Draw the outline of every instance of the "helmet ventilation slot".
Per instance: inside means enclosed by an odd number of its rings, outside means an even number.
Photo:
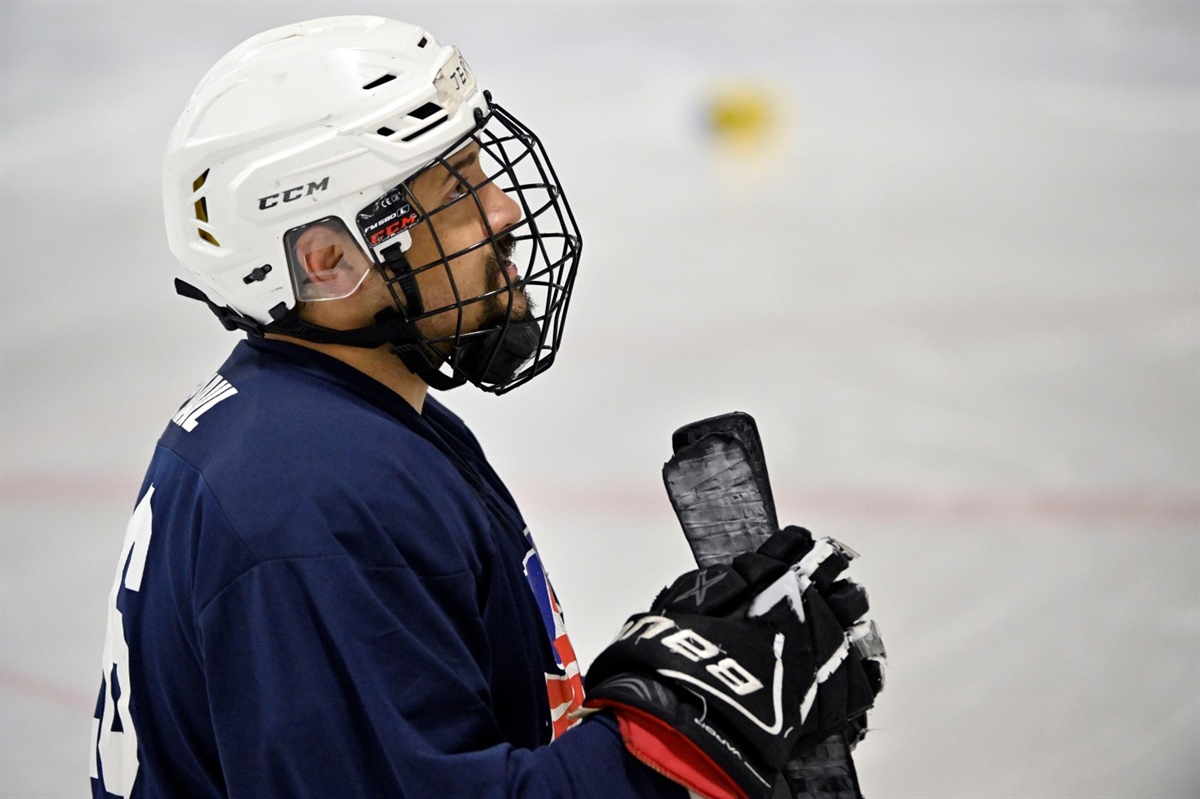
[[[447,121],[449,117],[441,106],[434,102],[428,102],[403,116],[393,119],[390,125],[384,125],[375,130],[378,135],[388,138],[399,135],[402,142],[409,142]],[[423,122],[432,119],[429,123],[414,129],[416,123]]]
[[[218,242],[210,232],[203,227],[209,223],[206,196],[201,196],[194,199],[194,212],[196,221],[203,224],[197,227],[198,234],[201,239],[215,246],[220,246]],[[207,169],[193,181],[193,192],[198,192],[205,184],[209,171]]]
[[[442,111],[442,107],[433,102],[429,102],[410,112],[408,116],[421,120],[426,119]]]
[[[437,127],[448,120],[448,116],[443,116],[430,124],[402,138],[402,141],[408,142]]]
[[[392,74],[385,74],[375,80],[363,86],[363,90],[370,90],[396,79],[397,76]]]

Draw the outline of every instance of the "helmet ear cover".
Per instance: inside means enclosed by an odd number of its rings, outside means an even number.
[[[282,240],[297,303],[342,299],[355,293],[365,279],[371,268],[371,262],[363,252],[340,217],[328,216],[288,230]]]

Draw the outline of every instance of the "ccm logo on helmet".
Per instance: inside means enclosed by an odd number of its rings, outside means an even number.
[[[276,206],[281,202],[286,203],[295,201],[319,191],[327,190],[330,177],[326,176],[318,182],[309,182],[306,187],[302,185],[288,189],[280,193],[276,193],[259,199],[259,210],[265,210]]]

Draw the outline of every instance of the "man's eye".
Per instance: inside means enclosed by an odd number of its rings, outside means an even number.
[[[450,190],[449,195],[450,199],[457,200],[471,193],[471,186],[466,180],[457,180]]]

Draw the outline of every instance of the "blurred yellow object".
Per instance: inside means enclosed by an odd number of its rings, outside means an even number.
[[[739,85],[719,88],[715,91],[709,106],[709,126],[718,136],[743,137],[755,137],[763,135],[773,123],[772,100],[765,91],[748,85]]]
[[[722,184],[729,189],[754,193],[786,164],[792,144],[791,140],[787,96],[783,90],[765,81],[727,79],[710,87],[703,100],[702,111],[706,136],[712,148],[713,165]]]

